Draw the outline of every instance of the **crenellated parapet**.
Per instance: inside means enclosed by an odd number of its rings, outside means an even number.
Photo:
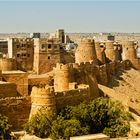
[[[85,71],[87,73],[91,74],[92,72],[92,75],[95,71],[95,66],[96,66],[94,62],[95,61],[90,61],[88,62],[83,62],[79,64],[79,68],[81,71]]]

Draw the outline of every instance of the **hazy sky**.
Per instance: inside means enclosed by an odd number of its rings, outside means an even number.
[[[23,1],[19,0],[14,1],[12,0],[0,0],[0,32],[52,32],[59,28],[64,28],[66,32],[140,32],[140,1],[116,1],[114,0],[110,1],[106,1],[78,0],[67,0],[63,1],[57,0],[48,1],[32,0],[28,1],[28,0]]]

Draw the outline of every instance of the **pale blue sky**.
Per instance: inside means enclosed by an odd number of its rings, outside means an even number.
[[[75,0],[67,1],[62,0],[44,1],[37,0],[23,1],[19,0],[19,1],[8,0],[4,1],[0,0],[0,32],[52,32],[59,28],[64,28],[66,32],[140,32],[140,1],[113,1],[103,1],[81,0],[73,1]]]

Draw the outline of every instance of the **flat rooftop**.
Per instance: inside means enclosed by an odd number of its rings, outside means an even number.
[[[4,81],[0,81],[0,85],[5,84],[15,84],[13,83]]]
[[[25,74],[26,72],[18,70],[15,70],[11,71],[2,71],[2,74]]]
[[[53,71],[50,71],[50,72],[43,74],[38,75],[34,74],[32,74],[28,75],[29,80],[30,79],[32,79],[36,78],[34,79],[39,78],[46,78],[50,76],[53,76]]]

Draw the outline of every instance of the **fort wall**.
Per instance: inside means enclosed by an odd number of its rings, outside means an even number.
[[[95,61],[87,61],[89,62],[85,62],[79,63],[69,64],[70,74],[70,80],[71,82],[75,82],[79,85],[80,84],[84,84],[89,85],[90,94],[90,98],[93,99],[97,97],[99,97],[98,87],[97,83],[96,74],[96,66],[94,62]]]
[[[26,96],[28,95],[28,74],[26,72],[18,71],[4,71],[3,70],[2,75],[3,80],[8,82],[13,83],[17,85],[17,92],[19,95]]]
[[[16,84],[7,82],[0,81],[0,98],[10,97],[14,97],[17,96],[17,90],[16,92],[17,87]]]
[[[45,87],[43,86],[47,85],[53,86],[53,76],[49,76],[45,75],[46,76],[41,76],[35,75],[37,76],[28,76],[28,84],[29,96],[31,92],[33,86],[40,87]]]
[[[0,113],[3,115],[7,116],[9,120],[9,122],[12,126],[12,128],[13,130],[18,129],[22,129],[24,124],[28,121],[29,116],[31,107],[30,97],[27,98],[23,97],[6,97],[8,98],[0,99]]]
[[[80,86],[76,89],[69,90],[61,92],[55,92],[56,106],[57,110],[59,110],[67,106],[68,105],[73,105],[71,106],[77,105],[84,101],[86,102],[90,101],[90,95],[89,86],[87,85],[78,85]]]
[[[17,68],[16,60],[11,58],[7,59],[9,58],[4,58],[6,59],[0,59],[0,70],[5,71],[7,71],[16,70]]]

